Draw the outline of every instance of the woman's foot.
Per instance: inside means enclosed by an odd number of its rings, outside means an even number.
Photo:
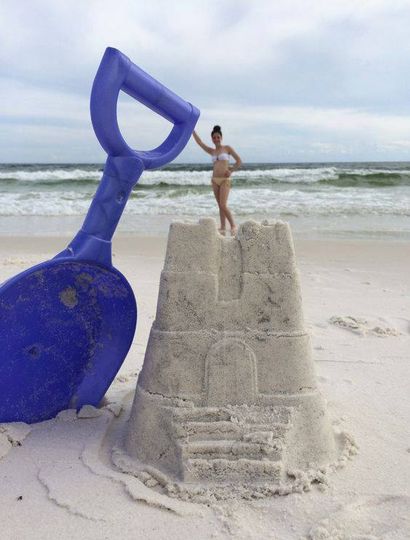
[[[218,231],[220,235],[225,236],[226,236],[226,229],[220,228],[219,227]]]
[[[237,232],[237,227],[235,226],[231,228],[231,236],[234,237],[236,236]]]

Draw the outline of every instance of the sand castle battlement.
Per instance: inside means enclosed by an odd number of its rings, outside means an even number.
[[[257,330],[287,334],[304,331],[302,315],[300,310],[301,300],[292,239],[287,224],[278,222],[272,225],[260,225],[251,221],[242,225],[236,238],[223,238],[217,233],[214,219],[203,219],[197,225],[177,224],[171,225],[164,269],[162,273],[156,320],[153,328],[160,330],[168,329],[171,324],[173,330],[199,330],[205,328],[220,330],[251,328]]]
[[[334,437],[327,418],[324,403],[317,389],[309,339],[304,327],[299,280],[290,228],[286,223],[259,224],[252,221],[242,224],[235,239],[219,236],[214,219],[205,219],[196,224],[173,223],[170,230],[165,264],[161,277],[156,317],[151,330],[143,367],[139,377],[126,442],[127,453],[141,463],[154,467],[175,481],[219,483],[242,480],[248,482],[280,482],[288,467],[305,469],[313,463],[320,465],[333,460],[336,452]]]

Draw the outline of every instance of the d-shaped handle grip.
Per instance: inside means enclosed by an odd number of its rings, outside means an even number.
[[[137,66],[127,57],[119,51],[109,47],[105,52],[96,75],[93,85],[90,104],[92,124],[97,137],[104,150],[111,156],[136,156],[142,161],[146,169],[155,168],[170,162],[181,152],[187,143],[197,122],[200,113],[198,109],[175,94]],[[149,151],[140,151],[130,148],[122,136],[117,122],[117,106],[118,96],[121,89],[125,92],[165,118],[174,124],[173,128],[165,141],[158,147]]]

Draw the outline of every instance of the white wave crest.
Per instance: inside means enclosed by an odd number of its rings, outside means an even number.
[[[36,171],[24,170],[12,170],[0,171],[0,180],[4,179],[27,182],[62,182],[65,180],[99,180],[102,174],[98,169],[94,170],[74,169],[41,169]]]
[[[410,189],[402,190],[400,198],[395,191],[371,189],[365,191],[356,189],[316,191],[312,192],[295,189],[276,191],[266,188],[233,189],[229,199],[230,207],[234,213],[243,216],[255,214],[283,214],[303,216],[326,215],[340,216],[361,215],[391,215],[410,216]],[[85,215],[91,203],[92,194],[75,191],[58,192],[3,193],[0,198],[0,216],[76,216]],[[129,200],[125,211],[129,214],[140,215],[206,215],[215,210],[215,200],[211,190],[202,193],[185,192],[181,194],[161,193],[154,190],[143,193],[138,193]]]
[[[273,166],[266,168],[244,168],[234,173],[234,178],[249,183],[272,183],[313,184],[326,180],[330,181],[338,179],[341,174],[360,176],[366,176],[370,174],[400,174],[410,176],[410,171],[405,169],[371,168],[360,168],[328,166],[307,167],[295,166]],[[17,169],[4,167],[0,169],[0,180],[10,180],[18,182],[38,182],[54,184],[63,183],[67,181],[87,181],[95,183],[101,180],[103,165],[94,167],[58,168],[51,166],[39,167],[34,170],[22,167]],[[184,168],[164,169],[144,172],[139,182],[140,185],[152,186],[161,185],[192,186],[204,186],[210,184],[212,173],[210,165],[208,169],[195,170],[195,165],[191,169],[188,165]]]

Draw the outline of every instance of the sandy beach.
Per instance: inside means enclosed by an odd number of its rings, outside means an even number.
[[[159,280],[166,248],[166,236],[148,237],[121,234],[113,242],[114,264],[130,281],[138,301],[138,326],[132,347],[101,408],[85,411],[78,418],[73,411],[64,411],[55,419],[30,426],[14,424],[0,426],[0,469],[2,480],[0,511],[3,538],[9,540],[70,538],[99,539],[120,537],[126,539],[204,538],[348,540],[405,539],[410,538],[410,444],[408,424],[410,409],[408,394],[410,329],[408,278],[410,250],[406,242],[314,238],[297,234],[294,239],[302,285],[303,303],[306,325],[311,335],[317,377],[335,430],[348,433],[358,447],[357,455],[308,492],[253,500],[210,501],[206,504],[195,504],[166,496],[146,486],[134,477],[117,471],[111,461],[112,448],[121,440],[156,307]],[[1,237],[0,282],[40,261],[48,259],[65,247],[70,237],[14,237]]]

